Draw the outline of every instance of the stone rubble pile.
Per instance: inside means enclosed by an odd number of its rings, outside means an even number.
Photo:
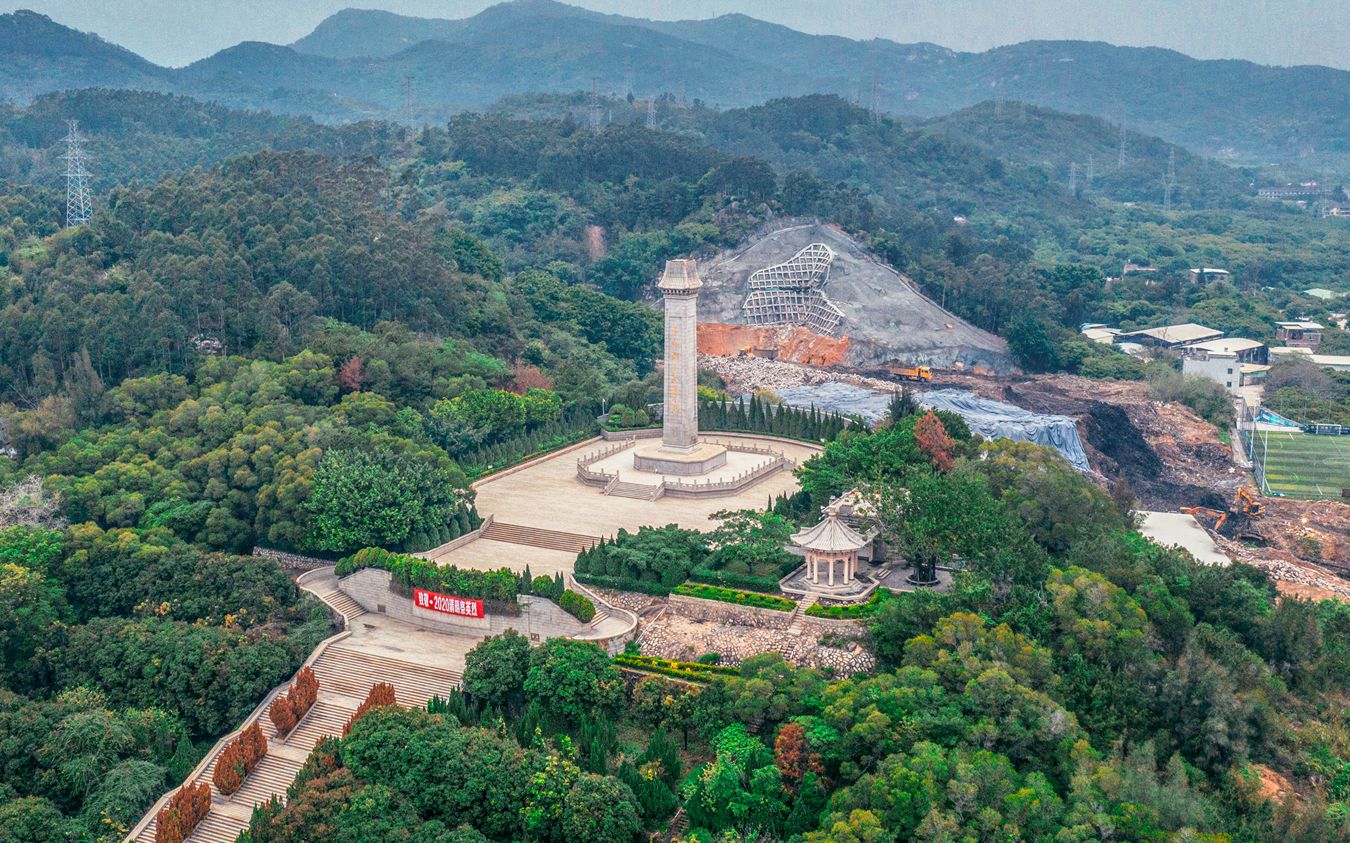
[[[809,627],[801,636],[793,636],[784,630],[766,629],[733,624],[695,620],[668,612],[655,621],[644,626],[639,639],[641,654],[690,661],[708,653],[719,653],[722,664],[736,665],[752,656],[768,652],[778,652],[788,661],[799,666],[831,669],[836,675],[846,676],[875,669],[876,662],[871,652],[852,641],[833,639],[838,646],[822,644],[819,636]]]
[[[1297,584],[1325,590],[1341,596],[1350,599],[1350,582],[1328,573],[1324,575],[1311,567],[1292,563],[1284,560],[1252,557],[1240,560],[1266,571],[1275,581]]]
[[[811,368],[785,362],[754,357],[715,357],[700,355],[699,362],[700,367],[715,372],[727,383],[731,394],[736,395],[751,392],[757,389],[776,390],[782,388],[819,385],[830,383],[846,383],[887,393],[897,390],[897,385],[878,379]]]

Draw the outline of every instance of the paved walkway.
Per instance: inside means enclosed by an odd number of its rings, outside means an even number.
[[[443,695],[460,684],[465,655],[482,637],[470,634],[454,635],[423,630],[378,614],[368,613],[338,589],[332,567],[304,574],[300,586],[324,600],[345,618],[349,632],[320,646],[310,663],[319,681],[318,701],[288,737],[279,740],[266,712],[277,692],[271,693],[259,710],[241,725],[241,730],[257,719],[268,741],[268,753],[236,793],[227,798],[213,791],[211,812],[189,839],[190,843],[232,843],[247,826],[254,807],[276,795],[281,799],[316,743],[324,736],[339,734],[375,682],[393,684],[399,704],[423,706],[433,694]],[[149,813],[150,821],[127,839],[140,843],[153,843],[155,835],[154,815],[162,805],[158,804]],[[217,744],[208,760],[188,781],[210,783],[216,757],[224,744]]]

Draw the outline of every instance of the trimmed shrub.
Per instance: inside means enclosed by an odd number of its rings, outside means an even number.
[[[658,583],[646,582],[592,574],[585,574],[574,572],[572,577],[581,584],[589,585],[621,591],[628,591],[655,596],[666,596],[670,593],[671,589]]]
[[[243,731],[237,741],[242,744],[243,762],[246,774],[251,773],[266,754],[268,745],[259,723],[256,719],[252,724]]]
[[[349,734],[353,726],[368,712],[378,707],[396,705],[395,688],[387,683],[376,683],[371,688],[365,700],[344,726],[343,735]]]
[[[775,578],[735,573],[723,570],[717,570],[704,567],[697,567],[690,572],[689,581],[724,587],[775,595],[780,593],[779,581]]]
[[[372,568],[390,571],[392,575],[392,584],[398,593],[409,596],[414,588],[421,588],[468,598],[474,598],[492,601],[497,609],[511,613],[518,613],[515,601],[520,589],[519,577],[506,567],[493,571],[462,570],[454,566],[442,566],[430,561],[377,548],[366,548],[339,561],[335,573],[340,578],[363,569]]]
[[[583,595],[569,589],[563,591],[558,600],[558,604],[562,610],[575,617],[583,623],[589,623],[595,616],[596,610],[592,601]]]
[[[319,687],[319,682],[311,667],[306,666],[299,671],[288,692],[296,715],[297,722],[302,719],[316,701]]]
[[[707,682],[719,676],[738,676],[740,670],[736,667],[696,662],[688,662],[634,654],[624,653],[614,658],[615,664],[626,668],[698,682]]]
[[[197,826],[208,815],[211,804],[211,786],[203,782],[195,785],[189,784],[179,789],[170,799],[166,806],[158,812],[156,822],[156,843],[181,843],[190,836]]]
[[[807,616],[841,620],[870,618],[888,601],[894,597],[888,589],[878,588],[866,603],[847,605],[823,605],[818,603],[808,608],[806,612]]]
[[[672,590],[672,594],[724,602],[742,606],[767,609],[775,611],[790,612],[796,608],[796,603],[789,599],[753,592],[741,591],[714,586],[692,583],[685,583]]]
[[[269,718],[273,724],[279,737],[285,737],[295,726],[298,720],[294,705],[288,695],[281,695],[273,703],[269,710]]]
[[[237,739],[228,744],[217,759],[212,778],[217,791],[224,795],[229,796],[236,792],[240,787],[246,774],[243,763],[243,748]]]
[[[213,773],[213,782],[220,793],[228,796],[237,791],[245,778],[253,770],[267,753],[267,743],[259,722],[255,721],[222,751]]]

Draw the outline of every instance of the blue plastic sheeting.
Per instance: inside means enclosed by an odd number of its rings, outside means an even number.
[[[1036,414],[1008,403],[982,398],[968,391],[945,389],[912,393],[916,402],[926,407],[951,411],[961,415],[973,432],[989,439],[1002,438],[1031,442],[1055,448],[1079,471],[1091,471],[1074,419],[1065,416]],[[829,411],[860,416],[872,422],[884,418],[892,396],[849,384],[828,383],[819,385],[780,388],[775,391],[784,402],[795,407],[815,407]]]
[[[1055,448],[1079,471],[1087,472],[1091,470],[1074,419],[1066,416],[1037,414],[1011,404],[981,397],[964,390],[937,390],[915,394],[915,402],[930,408],[952,411],[962,416],[973,432],[990,439],[1001,438],[1030,442]]]

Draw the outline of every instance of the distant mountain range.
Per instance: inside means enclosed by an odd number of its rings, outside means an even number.
[[[181,69],[161,68],[98,38],[71,30],[29,11],[0,17],[0,95],[19,100],[74,86],[134,87],[188,94],[238,107],[263,108],[335,122],[378,117],[437,123],[457,111],[483,109],[504,96],[525,92],[591,90],[643,99],[664,93],[725,108],[750,105],[783,96],[830,92],[894,114],[934,117],[993,100],[1022,101],[1063,111],[1094,115],[1222,159],[1249,161],[1350,162],[1350,72],[1320,67],[1274,68],[1241,61],[1201,61],[1167,50],[1081,42],[1029,42],[979,53],[960,53],[933,45],[809,35],[737,14],[699,21],[653,21],[597,13],[547,0],[513,0],[461,20],[420,19],[373,11],[342,10],[290,47],[248,41]]]

